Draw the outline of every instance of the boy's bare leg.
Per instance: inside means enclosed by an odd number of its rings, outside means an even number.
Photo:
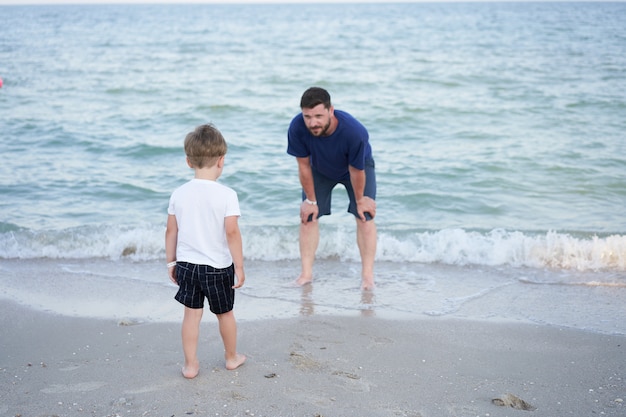
[[[362,284],[361,288],[364,290],[373,290],[375,286],[374,281],[374,264],[377,242],[377,229],[374,220],[364,222],[357,218],[357,242],[361,256],[362,266]]]
[[[218,320],[220,332],[223,341],[225,352],[226,369],[233,370],[242,365],[246,359],[245,355],[237,353],[236,346],[237,348],[237,327],[235,317],[232,310],[226,313],[216,315]]]
[[[301,286],[310,283],[313,277],[313,266],[315,258],[315,254],[319,243],[319,223],[316,221],[310,221],[300,225],[299,243],[302,269],[300,275],[296,281],[296,284]]]
[[[182,340],[185,363],[182,369],[183,377],[192,379],[198,375],[200,366],[197,356],[197,351],[201,319],[203,314],[203,309],[192,309],[185,306],[184,316],[182,326]]]

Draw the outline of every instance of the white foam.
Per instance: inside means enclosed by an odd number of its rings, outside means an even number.
[[[455,265],[511,266],[520,267],[562,269],[585,271],[603,270],[612,271],[626,271],[626,235],[599,236],[595,235],[576,236],[555,231],[543,233],[532,233],[499,229],[483,232],[460,229],[446,229],[435,231],[397,231],[379,227],[377,260],[381,261]],[[59,231],[34,232],[29,230],[10,231],[0,234],[0,256],[6,259],[76,259],[99,258],[115,260],[126,259],[135,261],[164,259],[164,225],[139,225],[131,228],[125,227],[87,226]],[[298,239],[298,225],[288,226],[256,226],[242,227],[245,255],[247,259],[268,261],[299,260]],[[321,259],[340,259],[352,262],[360,261],[358,249],[355,243],[355,225],[351,224],[326,224],[321,226],[322,237],[317,255]]]

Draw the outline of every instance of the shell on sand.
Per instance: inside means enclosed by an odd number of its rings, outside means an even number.
[[[492,403],[498,406],[509,407],[520,410],[532,411],[537,408],[518,397],[512,394],[508,393],[496,398],[492,399]]]

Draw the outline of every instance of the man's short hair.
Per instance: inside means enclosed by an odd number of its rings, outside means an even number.
[[[315,107],[322,103],[326,109],[331,108],[331,98],[329,93],[325,89],[318,87],[311,87],[303,93],[300,104],[300,107],[310,109]]]

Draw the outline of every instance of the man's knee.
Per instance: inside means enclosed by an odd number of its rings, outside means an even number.
[[[360,218],[356,217],[357,228],[365,232],[372,231],[376,232],[376,227],[374,219],[368,220],[364,222]]]

